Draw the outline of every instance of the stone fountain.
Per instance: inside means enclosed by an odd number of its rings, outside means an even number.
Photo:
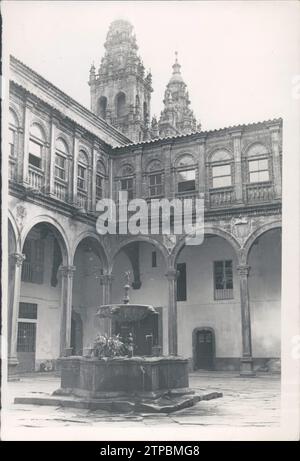
[[[101,305],[97,311],[97,317],[111,320],[112,333],[119,336],[123,341],[132,342],[131,352],[124,356],[105,357],[85,356],[72,356],[59,358],[61,373],[61,385],[45,403],[59,405],[116,411],[170,412],[194,405],[198,400],[220,397],[222,394],[214,393],[199,395],[189,388],[188,367],[188,360],[178,356],[165,356],[159,355],[160,348],[158,342],[158,313],[152,305],[130,303],[129,296],[129,273],[126,273],[127,280],[123,302],[119,304]],[[39,398],[37,403],[42,404],[43,399]],[[26,403],[23,398],[22,403]]]

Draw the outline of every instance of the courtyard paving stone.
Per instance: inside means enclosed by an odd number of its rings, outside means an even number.
[[[22,376],[20,381],[13,381],[8,383],[6,398],[2,410],[2,416],[10,428],[35,427],[45,428],[62,427],[104,427],[112,426],[125,427],[173,426],[242,427],[275,427],[280,425],[280,375],[259,374],[254,378],[240,378],[238,373],[212,372],[198,372],[190,373],[190,387],[197,392],[223,392],[223,397],[215,400],[201,401],[194,406],[171,414],[131,413],[116,414],[101,410],[94,411],[83,409],[49,406],[17,404],[13,403],[15,397],[28,396],[44,396],[50,394],[59,387],[60,379],[52,374],[39,374]]]

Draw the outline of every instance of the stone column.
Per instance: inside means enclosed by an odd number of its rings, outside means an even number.
[[[279,132],[280,128],[278,124],[277,126],[271,126],[269,129],[271,133],[272,156],[273,164],[274,187],[275,197],[281,199],[282,188],[281,167],[279,139]]]
[[[25,259],[25,255],[18,253],[14,253],[10,256],[14,265],[14,273],[15,271],[14,280],[13,298],[12,307],[11,321],[10,334],[10,342],[8,346],[8,352],[9,354],[8,359],[8,363],[10,371],[18,364],[17,355],[17,345],[18,323],[18,319],[20,296],[21,286],[21,282],[22,264]]]
[[[234,185],[235,202],[243,202],[243,184],[242,171],[241,148],[241,131],[235,131],[230,133],[233,139],[234,162],[234,180],[233,187]]]
[[[236,267],[239,274],[240,286],[241,317],[242,335],[242,355],[240,367],[240,376],[254,376],[255,374],[253,370],[252,346],[251,341],[251,330],[250,307],[249,301],[248,282],[248,278],[250,266],[246,265],[240,265]]]
[[[177,331],[177,298],[176,287],[177,273],[176,269],[170,268],[166,274],[165,274],[167,278],[168,282],[168,339],[169,355],[177,355],[178,350]]]
[[[112,274],[105,274],[100,276],[100,283],[102,287],[102,293],[103,304],[110,304],[111,302],[112,284],[113,278]],[[111,336],[112,332],[112,328],[111,319],[104,319],[104,325],[105,331],[108,336]]]
[[[60,305],[61,309],[60,336],[60,356],[70,355],[71,341],[71,329],[72,307],[72,296],[73,278],[76,267],[74,266],[61,266],[59,270],[62,278],[61,283],[61,301]]]

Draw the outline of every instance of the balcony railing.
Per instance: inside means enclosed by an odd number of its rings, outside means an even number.
[[[65,184],[63,184],[55,180],[54,183],[54,193],[57,198],[62,201],[67,201],[68,196],[67,191],[67,185]]]
[[[37,190],[41,190],[43,183],[44,173],[30,166],[28,172],[28,177],[29,183],[32,188]]]
[[[209,193],[210,201],[210,206],[212,207],[216,207],[230,205],[234,200],[234,191],[233,186],[229,188],[215,189],[211,189]]]
[[[269,182],[270,183],[266,183],[248,184],[246,187],[246,197],[248,202],[266,202],[272,200],[274,196],[273,191],[273,184]]]

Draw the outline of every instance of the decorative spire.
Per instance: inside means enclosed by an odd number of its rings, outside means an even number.
[[[178,61],[178,52],[175,50],[175,62],[172,67],[173,70],[172,75],[167,85],[163,102],[164,104],[164,109],[161,114],[159,122],[159,137],[174,136],[180,134],[188,134],[196,131],[196,120],[192,111],[189,107],[190,103],[189,94],[187,90],[187,86],[184,81],[181,74],[181,66]]]

